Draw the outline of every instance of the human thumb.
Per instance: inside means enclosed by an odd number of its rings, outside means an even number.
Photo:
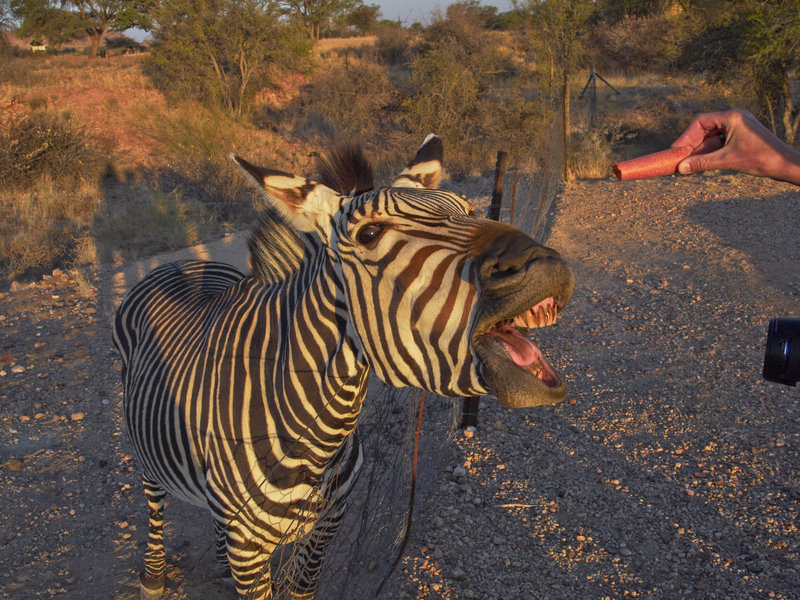
[[[694,172],[693,167],[691,163],[691,159],[687,158],[680,162],[677,169],[678,173],[683,174],[689,174]]]
[[[681,174],[687,174],[705,171],[711,169],[715,169],[722,168],[721,163],[721,159],[717,153],[702,155],[693,155],[683,160],[678,166],[677,171]]]

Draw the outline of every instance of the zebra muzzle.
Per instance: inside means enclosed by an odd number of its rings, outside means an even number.
[[[572,276],[565,264],[559,258],[551,257],[541,263],[539,268],[531,267],[526,274],[525,281],[509,299],[495,298],[482,318],[473,337],[473,347],[482,364],[481,374],[484,381],[502,404],[511,407],[522,407],[557,403],[566,396],[567,386],[537,345],[529,339],[528,334],[532,330],[555,325],[560,319],[560,314],[569,299],[573,285]]]

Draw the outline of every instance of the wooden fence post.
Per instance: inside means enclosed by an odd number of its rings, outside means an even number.
[[[492,196],[487,216],[489,218],[496,221],[500,219],[504,186],[504,180],[507,163],[507,153],[503,151],[498,151],[497,156]],[[460,424],[460,428],[473,427],[477,427],[478,423],[478,412],[480,397],[477,396],[463,398],[462,412]]]

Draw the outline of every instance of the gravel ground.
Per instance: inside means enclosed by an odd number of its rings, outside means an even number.
[[[775,316],[800,316],[800,194],[788,185],[742,176],[697,176],[620,184],[614,181],[577,182],[560,197],[548,244],[560,250],[575,271],[576,291],[558,326],[535,335],[572,385],[568,399],[559,406],[513,411],[490,402],[482,404],[479,430],[460,436],[451,470],[418,518],[402,574],[395,576],[393,597],[505,599],[644,598],[800,598],[798,511],[800,507],[800,391],[761,380],[766,324]]]
[[[513,411],[483,401],[477,431],[459,432],[447,466],[417,510],[406,555],[383,598],[503,599],[648,598],[800,598],[798,511],[800,504],[800,391],[761,380],[766,323],[774,316],[800,316],[800,193],[787,185],[748,177],[717,175],[640,182],[590,181],[572,184],[558,200],[548,240],[573,266],[577,288],[559,326],[536,333],[537,341],[570,382],[570,396],[559,406]],[[0,483],[0,598],[134,598],[146,532],[145,510],[134,459],[120,419],[119,366],[111,349],[108,324],[114,301],[108,295],[110,276],[99,271],[94,292],[62,273],[0,296]],[[233,593],[217,584],[209,517],[199,510],[175,502],[168,511],[169,599],[231,598]]]

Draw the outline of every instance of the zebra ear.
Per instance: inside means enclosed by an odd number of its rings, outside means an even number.
[[[231,154],[232,160],[265,192],[273,207],[291,224],[301,231],[330,231],[330,218],[341,208],[343,197],[329,188],[312,180],[276,170],[267,169],[253,165],[237,155]]]
[[[414,158],[392,183],[392,187],[407,187],[435,189],[438,185],[442,174],[443,146],[441,139],[433,134],[429,134],[418,151]]]

